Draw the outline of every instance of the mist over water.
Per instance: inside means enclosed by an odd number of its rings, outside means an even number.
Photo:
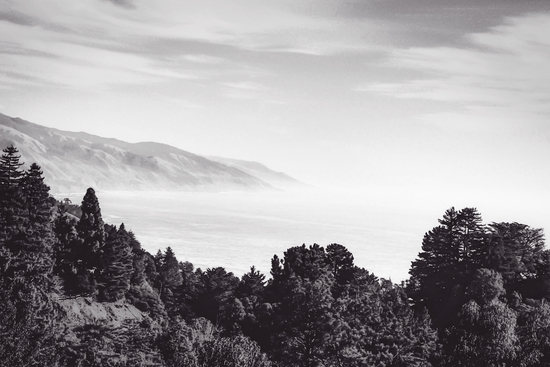
[[[293,246],[318,244],[324,247],[331,243],[340,243],[353,253],[356,265],[364,267],[378,276],[398,282],[407,279],[410,265],[420,251],[423,234],[438,224],[437,220],[450,207],[477,206],[468,200],[446,199],[436,195],[422,195],[410,193],[374,193],[342,192],[313,190],[305,192],[240,192],[218,193],[174,192],[124,192],[102,191],[97,193],[105,222],[118,225],[123,222],[128,229],[132,230],[144,248],[153,254],[170,245],[180,261],[188,261],[203,269],[221,266],[241,277],[253,265],[269,277],[270,261],[275,253],[281,258],[285,250]],[[486,200],[478,207],[486,223],[494,221],[522,221],[521,211],[515,210],[502,217],[502,206],[492,205]],[[69,195],[72,201],[79,204],[82,199],[80,195]],[[485,208],[492,208],[488,217]],[[537,223],[524,222],[536,227]]]

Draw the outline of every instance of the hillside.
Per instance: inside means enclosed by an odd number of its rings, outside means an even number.
[[[258,162],[241,160],[234,159],[214,156],[208,156],[207,158],[216,162],[218,162],[228,166],[236,168],[248,174],[258,178],[278,188],[284,189],[286,188],[291,189],[304,188],[310,186],[282,172],[274,171],[263,164]]]
[[[271,172],[266,166],[263,171],[248,169],[242,165],[234,164],[222,158],[214,160],[167,145],[153,142],[130,143],[115,139],[101,137],[82,132],[69,132],[46,127],[18,118],[13,118],[0,113],[0,146],[4,147],[13,144],[19,148],[23,162],[35,162],[42,167],[46,181],[50,186],[53,193],[68,192],[82,192],[88,187],[107,190],[149,190],[223,191],[230,190],[272,190],[280,188],[279,184],[297,181],[283,174],[265,174]]]

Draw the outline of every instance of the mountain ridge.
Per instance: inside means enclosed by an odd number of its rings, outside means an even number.
[[[258,190],[280,190],[285,182],[278,173],[257,162],[255,162],[274,174],[263,174],[263,178],[253,174],[253,170],[244,169],[237,164],[225,164],[222,160],[237,161],[226,158],[214,160],[167,144],[149,141],[145,142],[131,143],[118,139],[98,136],[82,131],[78,132],[66,131],[48,127],[16,117],[11,117],[0,113],[0,144],[3,148],[12,144],[18,148],[22,157],[21,161],[28,163],[36,162],[43,169],[45,178],[53,193],[80,192],[91,186],[100,190],[153,190],[209,191]],[[298,181],[287,175],[286,182],[294,184]]]

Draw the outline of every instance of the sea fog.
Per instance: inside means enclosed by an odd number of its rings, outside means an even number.
[[[275,253],[281,258],[285,250],[293,246],[317,244],[325,247],[331,243],[338,243],[345,246],[353,253],[356,265],[363,267],[378,276],[397,282],[407,279],[411,261],[417,256],[425,233],[433,228],[446,209],[454,205],[457,209],[476,205],[460,199],[444,199],[440,196],[409,193],[364,194],[356,192],[311,190],[299,192],[233,192],[215,193],[193,192],[145,192],[97,191],[104,222],[119,225],[123,222],[128,230],[132,230],[144,249],[154,254],[170,245],[180,261],[189,261],[197,268],[206,269],[220,266],[240,277],[253,265],[269,278],[270,261]],[[480,200],[485,204],[477,207],[485,218],[484,209],[491,208],[487,223],[494,221],[519,221],[530,217],[520,210],[512,210],[505,216],[502,205],[491,205],[490,200]],[[57,197],[68,197],[76,204],[80,204],[83,195],[70,194]],[[524,222],[535,227],[537,223]]]

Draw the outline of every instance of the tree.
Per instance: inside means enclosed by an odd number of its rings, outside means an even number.
[[[417,317],[409,306],[406,294],[403,289],[386,280],[379,280],[367,271],[362,269],[356,272],[353,280],[345,286],[342,295],[336,302],[336,309],[340,317],[340,323],[333,333],[334,364],[340,366],[430,366],[431,361],[437,354],[439,348],[438,343],[437,333],[431,326],[429,315],[425,312]]]
[[[322,362],[330,357],[332,340],[332,333],[335,328],[338,318],[333,307],[334,300],[331,291],[333,281],[332,274],[324,274],[315,279],[293,277],[286,282],[287,291],[276,308],[274,317],[275,331],[275,351],[277,359],[289,365],[297,365],[310,367],[320,366]]]
[[[158,269],[158,276],[156,280],[156,287],[159,291],[160,298],[164,303],[167,310],[170,315],[176,312],[175,307],[176,298],[174,294],[176,290],[182,283],[182,278],[179,267],[178,261],[171,247],[168,247],[163,254],[159,252],[155,259]]]
[[[4,273],[8,269],[13,257],[13,251],[17,245],[17,238],[14,240],[20,233],[22,229],[24,210],[24,201],[21,189],[21,180],[24,172],[19,168],[24,164],[19,161],[21,156],[18,154],[18,149],[11,145],[4,149],[0,161],[0,272]]]
[[[54,261],[53,256],[53,245],[55,240],[52,223],[52,202],[50,199],[49,188],[44,182],[43,173],[38,165],[33,163],[30,167],[24,174],[21,181],[21,189],[25,205],[24,212],[23,228],[19,233],[19,250],[18,252],[20,267],[24,268],[27,275],[34,275],[38,277],[43,277],[47,276],[51,273]],[[47,284],[42,282],[43,285]]]
[[[262,353],[258,345],[253,341],[241,335],[232,337],[218,337],[204,343],[198,351],[198,367],[222,366],[233,367],[270,367],[272,364],[264,353]]]
[[[208,268],[201,276],[201,286],[196,298],[194,310],[197,316],[204,317],[218,325],[221,325],[231,330],[232,319],[230,316],[235,295],[235,290],[240,280],[231,272],[227,272],[223,267]]]
[[[434,228],[425,235],[422,244],[422,251],[413,263],[409,272],[411,276],[407,289],[409,296],[413,299],[417,312],[421,312],[423,308],[427,308],[436,326],[443,328],[453,323],[459,310],[465,299],[465,288],[471,281],[474,271],[481,266],[482,249],[486,246],[487,237],[484,228],[481,224],[481,217],[475,208],[465,208],[458,212],[453,207],[445,212],[443,218],[439,220],[440,225]]]
[[[269,303],[270,315],[265,321],[269,321],[270,325],[260,324],[266,332],[272,334],[272,344],[271,348],[276,359],[288,365],[316,366],[329,356],[331,352],[332,334],[338,319],[333,308],[334,298],[332,294],[332,289],[335,281],[324,248],[315,244],[308,247],[304,245],[290,248],[285,252],[283,262],[279,261],[277,257],[273,257],[271,273],[273,277],[266,288],[266,299]]]
[[[39,285],[34,284],[28,277],[18,277],[14,279],[0,279],[0,332],[0,364],[4,367],[17,367],[56,366],[60,356],[58,348],[57,339],[59,332],[56,328],[56,309],[51,294],[42,289]]]
[[[79,289],[77,271],[77,250],[81,244],[75,228],[76,223],[76,219],[68,215],[65,211],[61,211],[54,220],[53,229],[55,235],[54,252],[54,274],[58,275],[62,281],[64,289],[66,294],[79,294]]]
[[[487,250],[488,262],[486,266],[499,272],[503,275],[504,284],[510,293],[517,291],[524,296],[540,298],[547,294],[548,288],[543,284],[550,279],[550,274],[547,270],[546,261],[544,233],[542,229],[531,228],[527,225],[515,222],[511,223],[504,222],[500,223],[492,223],[489,227],[492,238],[492,244]]]
[[[501,275],[493,270],[485,269],[478,269],[469,288],[469,294],[473,298],[462,307],[457,324],[448,330],[444,343],[447,357],[446,362],[449,366],[465,365],[470,366],[496,367],[513,365],[518,349],[518,341],[516,333],[516,325],[517,317],[515,312],[499,299],[505,292]]]
[[[517,312],[518,313],[516,330],[520,346],[516,363],[519,366],[545,366],[550,364],[550,306],[546,300],[527,300],[527,303],[522,303]]]
[[[333,291],[334,297],[339,297],[343,287],[351,281],[353,280],[356,269],[353,255],[344,246],[334,243],[327,246],[326,250],[327,260],[330,264],[331,270],[335,278],[335,286]]]
[[[115,227],[107,237],[101,252],[101,270],[99,276],[99,286],[100,296],[103,300],[110,301],[115,301],[123,298],[130,288],[130,282],[133,271],[133,260],[129,242],[129,238],[123,223],[117,231]]]
[[[81,207],[82,211],[82,215],[76,226],[76,231],[81,242],[76,251],[76,259],[77,257],[76,267],[80,285],[83,292],[92,293],[96,293],[96,278],[100,264],[100,251],[105,242],[104,224],[102,218],[101,211],[97,197],[93,188],[89,188],[84,196]]]

